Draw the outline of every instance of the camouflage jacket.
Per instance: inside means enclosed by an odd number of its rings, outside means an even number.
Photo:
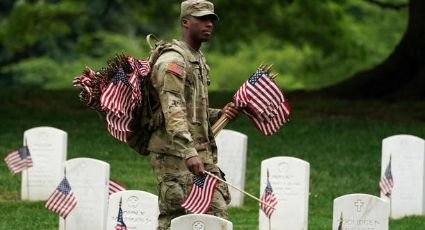
[[[173,46],[175,50],[168,51],[160,56],[153,67],[151,79],[153,87],[157,90],[159,96],[161,107],[164,117],[164,125],[153,132],[148,145],[148,150],[152,152],[163,153],[169,154],[181,157],[186,159],[190,157],[199,155],[205,163],[217,163],[217,150],[215,141],[211,129],[211,125],[218,117],[220,109],[210,109],[208,105],[208,92],[207,85],[209,68],[202,53],[192,49],[185,43],[181,41],[173,40]]]

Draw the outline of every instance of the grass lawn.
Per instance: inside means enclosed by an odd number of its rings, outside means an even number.
[[[380,174],[381,154],[381,142],[383,138],[397,134],[410,134],[425,138],[425,102],[359,101],[348,101],[333,99],[310,98],[288,95],[293,111],[290,122],[283,127],[276,135],[266,137],[257,132],[245,116],[225,127],[248,134],[248,148],[246,180],[246,191],[259,197],[260,162],[264,159],[276,156],[292,156],[310,162],[309,229],[331,229],[333,199],[339,196],[354,193],[364,193],[379,196],[378,183]],[[147,158],[138,155],[125,145],[113,139],[107,132],[95,113],[81,104],[77,97],[77,91],[67,91],[11,90],[1,89],[0,94],[0,156],[3,158],[11,151],[22,145],[23,133],[27,129],[38,126],[52,126],[68,132],[68,159],[79,157],[89,157],[108,162],[111,167],[111,177],[123,183],[130,189],[144,190],[156,194],[156,183]],[[44,202],[28,202],[20,201],[20,175],[13,177],[2,160],[0,164],[0,229],[58,229],[58,216],[43,207]],[[257,229],[258,221],[258,203],[246,196],[243,208],[230,208],[230,215],[235,229]],[[417,229],[425,225],[425,217],[409,217],[390,221],[390,229]],[[211,93],[211,102],[212,106],[219,106],[230,100],[232,94],[224,93]]]

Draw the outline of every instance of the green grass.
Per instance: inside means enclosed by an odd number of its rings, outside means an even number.
[[[310,162],[309,229],[330,229],[332,225],[332,213],[333,199],[339,196],[352,193],[365,193],[379,196],[377,184],[380,175],[381,143],[382,139],[388,136],[398,134],[410,134],[425,138],[425,102],[351,101],[296,97],[289,96],[293,111],[290,122],[283,127],[275,136],[266,137],[257,132],[247,119],[243,117],[226,127],[248,135],[248,148],[246,180],[246,191],[259,197],[260,162],[264,159],[275,156],[292,156]],[[123,182],[129,189],[143,190],[156,194],[156,183],[147,157],[139,156],[125,145],[110,137],[94,111],[84,107],[78,100],[76,91],[52,91],[1,89],[0,94],[0,157],[4,158],[7,153],[21,145],[23,132],[27,129],[38,126],[52,126],[68,132],[68,159],[79,157],[90,157],[108,162],[111,166],[111,177]],[[42,229],[58,229],[58,216],[43,207],[44,202],[32,202],[20,201],[20,175],[12,177],[3,160],[0,164],[0,229]],[[258,204],[247,196],[243,208],[230,208],[230,215],[235,229],[257,229],[258,221]],[[390,229],[416,229],[420,226],[425,226],[425,217],[409,217],[390,221]],[[213,106],[223,105],[232,95],[227,93],[212,93],[211,102]]]

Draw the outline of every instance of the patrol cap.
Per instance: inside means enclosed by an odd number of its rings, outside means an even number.
[[[217,21],[219,19],[217,15],[214,12],[214,7],[213,3],[210,2],[205,0],[186,0],[181,3],[181,11],[180,18],[182,18],[185,16],[190,15],[195,17],[199,17],[208,15],[212,15]]]

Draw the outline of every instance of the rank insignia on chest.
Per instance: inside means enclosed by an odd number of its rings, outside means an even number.
[[[176,63],[169,63],[167,69],[167,71],[172,73],[180,77],[182,77],[182,76],[184,72],[184,68]]]

